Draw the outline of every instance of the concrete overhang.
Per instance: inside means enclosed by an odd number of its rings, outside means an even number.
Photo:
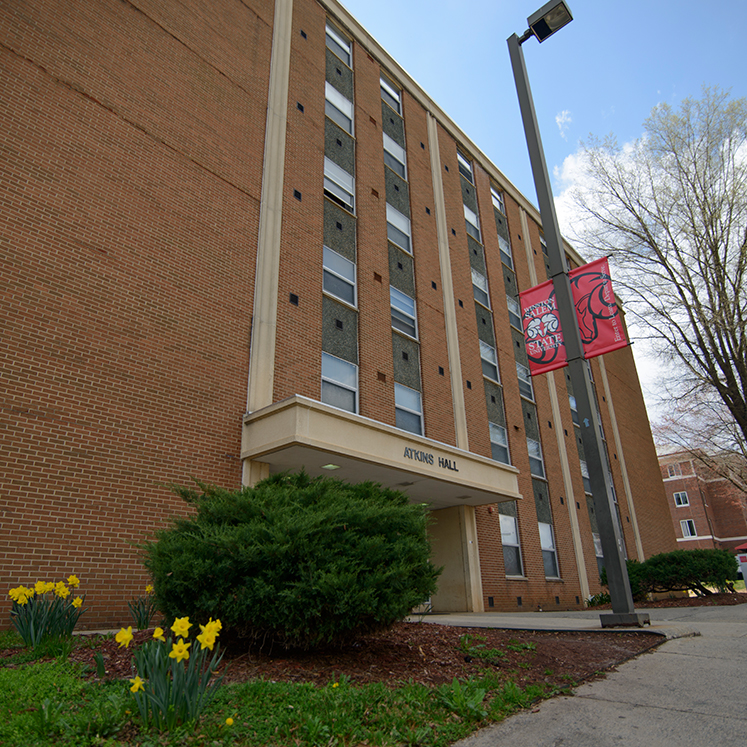
[[[518,490],[517,469],[451,446],[408,433],[399,429],[297,395],[244,416],[241,459],[268,464],[270,473],[303,469],[311,476],[325,475],[351,482],[374,481],[386,487],[406,492],[413,503],[426,503],[433,509],[466,505],[475,506],[522,499]]]

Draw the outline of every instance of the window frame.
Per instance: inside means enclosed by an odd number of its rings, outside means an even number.
[[[691,538],[698,537],[697,530],[693,519],[680,520],[680,524],[683,538]]]
[[[690,505],[689,499],[687,491],[677,491],[673,493],[673,499],[676,507],[684,507]]]
[[[541,479],[546,479],[546,474],[544,466],[544,462],[541,442],[537,440],[526,437],[530,468],[530,474]],[[541,473],[533,471],[533,461],[538,462],[541,469]],[[537,452],[537,454],[533,454],[533,450]],[[536,449],[534,449],[534,445],[536,445]]]
[[[413,339],[418,340],[417,312],[415,299],[396,288],[390,285],[390,304],[392,328],[401,333]],[[395,311],[399,314],[401,318],[395,318]],[[395,324],[395,319],[401,326]],[[411,326],[412,332],[408,331]],[[404,325],[408,329],[403,329]],[[411,320],[411,324],[407,323]]]
[[[359,376],[358,366],[354,363],[322,351],[321,376],[321,402],[331,407],[356,414],[359,412]],[[325,382],[331,386],[354,394],[354,410],[340,407],[324,400],[324,384]],[[353,387],[348,383],[340,379],[335,379],[328,373],[325,375],[324,371],[325,367],[325,358],[336,365],[342,363],[354,369],[355,386]]]
[[[506,295],[509,320],[510,325],[519,331],[523,333],[523,329],[521,317],[521,308],[519,303],[516,299],[509,295]],[[513,303],[515,305],[515,309],[511,307]]]
[[[538,522],[538,529],[540,537],[540,545],[542,554],[544,571],[546,578],[556,579],[560,578],[558,555],[557,554],[557,547],[554,535],[554,528],[551,522]],[[548,574],[548,561],[551,557],[554,567],[555,573]],[[542,526],[549,528],[549,539],[552,545],[546,545],[548,531],[543,532],[547,535],[543,538]]]
[[[384,158],[385,165],[404,180],[407,181],[407,169],[406,152],[404,148],[384,132],[382,132],[383,136]],[[387,160],[387,156],[396,164],[401,165],[401,171],[393,166],[391,162]],[[401,151],[401,153],[393,152],[392,148],[396,151]]]
[[[506,577],[511,578],[523,578],[524,576],[520,537],[517,518],[508,514],[499,513],[499,519],[501,534],[501,543],[503,551],[504,561],[504,569]],[[518,573],[507,573],[508,564],[506,557],[506,550],[511,549],[515,550],[517,556],[516,560],[518,567]],[[511,541],[506,541],[505,537],[510,536],[510,532],[504,532],[504,523],[508,523],[509,519],[513,525],[512,533],[515,537],[515,542]]]
[[[325,30],[325,46],[332,51],[334,55],[352,69],[352,41],[345,38],[342,32],[327,19]],[[338,48],[347,56],[347,60],[339,53]],[[328,42],[332,40],[332,45]]]
[[[680,463],[671,463],[667,465],[668,477],[671,478],[680,477],[682,476],[682,472]]]
[[[510,241],[499,234],[498,233],[499,252],[500,250],[501,261],[508,267],[513,270],[514,266]]]
[[[491,455],[493,460],[502,464],[511,465],[510,450],[508,440],[508,432],[506,427],[489,421],[489,437],[491,445]],[[496,457],[496,450],[500,449],[505,450],[505,461]],[[503,442],[494,438],[497,435],[502,435]]]
[[[354,135],[354,107],[352,102],[327,81],[325,81],[325,115],[343,130],[352,136]],[[348,110],[347,113],[342,107]],[[338,113],[336,117],[334,113]]]
[[[399,115],[402,116],[402,112],[401,89],[396,86],[388,77],[381,73],[380,78],[380,88],[382,95],[381,97],[383,101]]]
[[[578,412],[577,402],[574,395],[569,395],[569,406],[573,423],[580,426],[580,418]]]
[[[343,169],[326,156],[324,158],[324,194],[336,203],[353,214],[355,214],[355,177]],[[341,182],[340,179],[349,179],[349,184],[347,185]],[[346,195],[349,199],[349,201],[344,200]],[[334,186],[340,193],[336,192]]]
[[[587,462],[585,460],[579,459],[579,465],[585,492],[585,493],[592,494],[590,479],[590,475]]]
[[[388,203],[386,204],[387,238],[392,243],[407,253],[412,255],[411,220]],[[400,235],[405,237],[407,246],[403,246],[394,238],[399,238]],[[392,219],[401,222],[399,227]],[[406,227],[407,233],[402,229]],[[394,230],[391,233],[390,228]]]
[[[493,381],[500,384],[500,375],[496,348],[485,342],[483,340],[479,340],[480,354],[482,365],[483,375]],[[491,375],[486,369],[491,367],[495,369],[495,376]],[[484,354],[488,352],[492,354],[492,360],[491,357],[486,358]]]
[[[516,360],[516,367],[520,396],[530,401],[534,402],[534,397],[532,379],[530,369]],[[522,389],[522,383],[524,386]]]
[[[499,210],[500,213],[505,216],[506,213],[505,208],[505,200],[503,194],[504,193],[491,183],[491,195],[492,203],[495,209]]]
[[[356,263],[352,261],[325,245],[323,245],[323,291],[337,299],[357,309],[357,300]],[[352,293],[352,301],[336,293],[334,289],[328,288],[326,284],[327,275],[331,276],[337,280],[350,286]],[[340,259],[345,263],[349,264],[352,271],[352,280],[344,275],[340,273],[338,269],[328,263],[329,259],[339,264]],[[335,256],[329,257],[328,252]]]
[[[473,291],[473,296],[475,300],[487,309],[491,309],[488,284],[488,280],[484,275],[474,268],[471,268],[471,272]],[[478,292],[484,296],[484,301],[482,296],[478,297]]]
[[[479,216],[465,204],[463,204],[466,232],[478,242],[482,243]]]
[[[461,150],[457,149],[458,170],[460,174],[466,178],[470,183],[474,185],[474,175],[472,162]]]
[[[394,383],[395,403],[395,427],[401,430],[422,436],[424,434],[422,404],[422,395],[419,391],[406,386],[397,382]],[[415,431],[408,428],[403,428],[399,422],[398,413],[402,412],[411,415],[416,415],[419,420],[420,431]],[[401,398],[398,398],[398,393],[409,395],[413,393],[417,395],[419,410],[415,410],[402,403]]]

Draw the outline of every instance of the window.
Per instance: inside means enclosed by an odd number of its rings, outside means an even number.
[[[527,437],[527,446],[529,455],[530,469],[531,474],[541,478],[545,478],[544,466],[540,442]]]
[[[559,574],[556,549],[555,546],[553,528],[551,524],[542,522],[538,522],[542,553],[545,572],[545,576],[551,578],[558,578]]]
[[[466,229],[469,235],[470,235],[478,241],[481,241],[481,235],[479,225],[479,219],[476,213],[475,213],[465,205],[463,205],[465,218]]]
[[[592,536],[594,544],[595,554],[598,568],[598,572],[601,577],[604,566],[604,560],[602,548],[601,538],[598,533],[592,533]]]
[[[353,134],[353,104],[335,88],[327,82],[325,82],[325,114],[340,127],[347,132]]]
[[[497,356],[495,348],[480,340],[480,351],[482,362],[482,369],[484,375],[500,383],[498,368]]]
[[[545,256],[548,256],[548,249],[546,241],[543,235],[540,235],[540,241],[542,252]]]
[[[326,24],[326,46],[348,66],[352,68],[351,43],[333,26],[329,23]]]
[[[386,205],[387,233],[388,239],[393,243],[409,253],[412,253],[410,237],[411,235],[411,227],[410,220],[405,216],[387,203]]]
[[[395,288],[390,286],[391,319],[392,327],[414,338],[417,338],[417,332],[415,308],[415,300]]]
[[[383,133],[384,159],[385,164],[401,177],[406,180],[406,157],[405,150],[397,143],[385,133]]]
[[[681,468],[679,463],[673,463],[668,465],[667,470],[668,468],[668,477],[674,477],[681,476],[682,472],[681,473]]]
[[[354,200],[355,180],[353,176],[348,173],[328,158],[324,158],[324,193],[334,201],[354,213]]]
[[[322,352],[322,402],[353,413],[357,412],[358,367],[352,363]]]
[[[505,214],[505,206],[503,194],[498,188],[491,184],[491,195],[492,201],[494,208],[498,210],[503,214]]]
[[[517,329],[523,332],[519,302],[514,298],[510,296],[507,296],[507,304],[510,324]]]
[[[505,427],[493,423],[489,423],[489,430],[492,454],[493,460],[506,464],[511,464],[508,446],[507,432]]]
[[[500,514],[501,539],[503,550],[505,572],[507,576],[523,576],[517,518],[511,516]]]
[[[576,399],[573,395],[569,395],[569,402],[571,413],[572,418],[572,422],[576,425],[580,425]]]
[[[473,183],[473,178],[472,165],[469,159],[458,150],[457,151],[457,155],[459,172],[470,182]]]
[[[336,252],[324,245],[323,250],[323,287],[325,291],[354,306],[356,302],[356,271],[355,264]]]
[[[488,285],[486,277],[473,268],[471,271],[472,275],[473,293],[475,300],[482,304],[485,307],[490,308],[488,289]]]
[[[502,262],[512,269],[514,268],[511,249],[509,241],[498,234],[498,240]]]
[[[590,480],[590,476],[587,463],[585,460],[579,460],[580,468],[581,473],[585,492],[590,494],[592,493]]]
[[[396,112],[401,115],[401,94],[399,89],[388,79],[382,75],[380,79],[381,91],[382,99]]]
[[[680,507],[689,505],[689,500],[687,492],[675,492],[673,498],[674,496],[674,501],[676,506]]]
[[[517,362],[516,365],[516,369],[518,378],[519,388],[521,396],[533,401],[533,389],[530,372],[528,368],[522,364]]]
[[[394,383],[395,397],[396,427],[422,436],[422,408],[420,392],[412,389],[400,384]]]
[[[689,519],[680,521],[682,532],[683,537],[696,537],[697,533],[693,519]]]

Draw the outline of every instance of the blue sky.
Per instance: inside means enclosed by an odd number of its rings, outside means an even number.
[[[559,179],[565,160],[578,152],[579,142],[591,134],[601,137],[613,133],[621,145],[642,136],[642,124],[656,104],[667,103],[676,107],[683,98],[700,96],[703,83],[731,90],[732,97],[747,97],[747,45],[743,39],[747,21],[747,0],[628,0],[616,4],[610,0],[568,0],[575,20],[542,44],[529,39],[523,47],[548,166],[556,199],[568,184]],[[537,203],[506,42],[511,33],[523,34],[528,16],[544,4],[544,0],[397,0],[342,0],[344,6],[459,126],[533,204]],[[656,417],[656,402],[661,383],[661,366],[631,328],[637,365],[651,419]],[[559,211],[562,231],[564,217]]]
[[[523,47],[550,173],[590,134],[601,136],[614,132],[621,144],[641,135],[643,121],[657,103],[675,104],[687,96],[699,97],[702,83],[731,88],[733,97],[747,96],[747,46],[743,36],[747,23],[746,0],[655,0],[614,3],[609,0],[568,0],[575,20],[541,45],[530,39]],[[427,0],[342,0],[348,10],[534,204],[536,199],[506,43],[507,36],[525,31],[527,16],[542,5],[544,0]],[[555,118],[567,120],[562,132]]]

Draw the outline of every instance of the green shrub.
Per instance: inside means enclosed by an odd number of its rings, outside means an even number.
[[[640,600],[646,598],[649,591],[645,575],[645,563],[639,563],[636,559],[631,559],[626,561],[629,583],[631,589],[631,593],[634,600]],[[608,586],[606,567],[603,567],[600,579],[602,586]],[[598,604],[605,603],[604,601],[599,601]]]
[[[174,519],[172,528],[157,532],[155,541],[143,545],[144,563],[153,578],[158,608],[171,620],[182,615],[202,622],[220,617],[225,627],[254,640],[276,641],[287,647],[314,648],[325,644],[340,644],[359,634],[387,627],[427,600],[434,591],[439,570],[432,565],[426,531],[427,513],[424,506],[409,504],[406,495],[369,483],[353,485],[328,478],[311,478],[306,473],[274,475],[251,488],[234,491],[199,484],[200,492],[177,486],[174,491],[196,506],[195,516]]]

